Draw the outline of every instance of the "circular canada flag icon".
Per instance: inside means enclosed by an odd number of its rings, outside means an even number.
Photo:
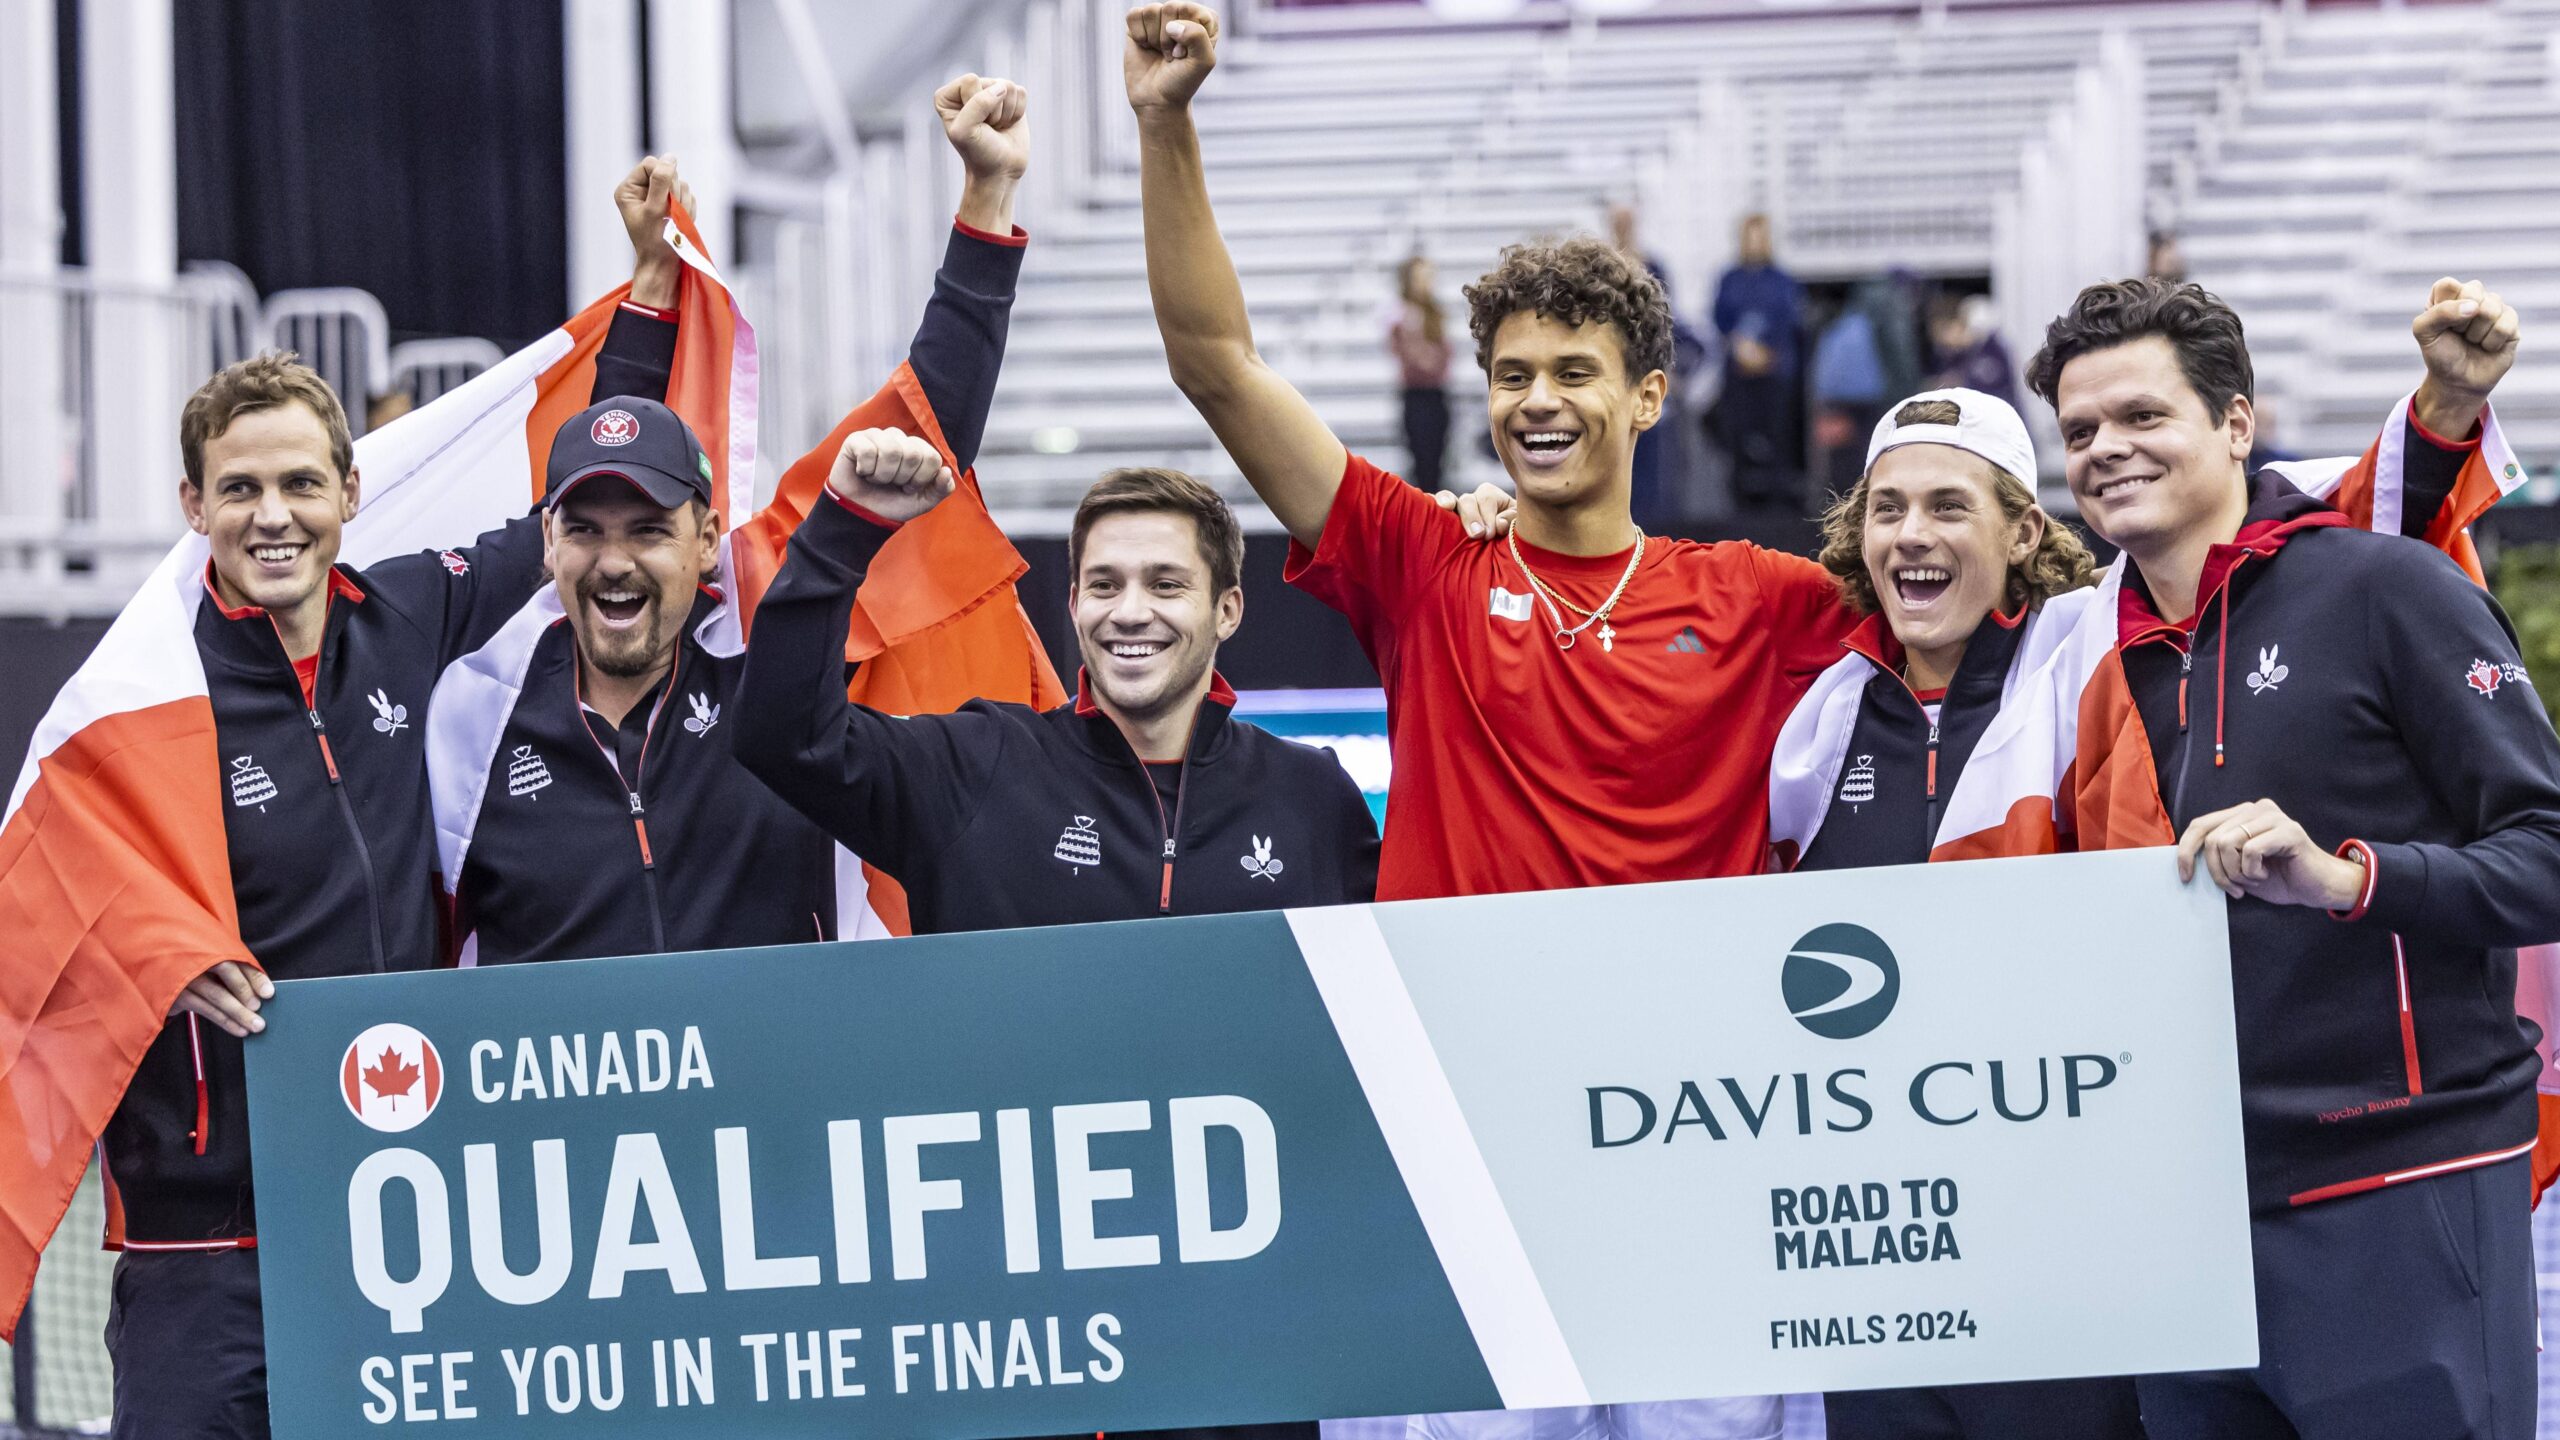
[[[384,1132],[405,1132],[426,1120],[440,1100],[444,1079],[440,1057],[432,1043],[416,1028],[397,1022],[383,1022],[364,1030],[349,1046],[340,1064],[340,1090],[352,1114],[367,1127]]]
[[[636,417],[628,411],[617,408],[606,412],[597,418],[591,426],[591,440],[599,446],[618,447],[631,443],[637,438],[638,424]]]

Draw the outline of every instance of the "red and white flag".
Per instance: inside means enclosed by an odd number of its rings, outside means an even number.
[[[2043,854],[2066,850],[2175,844],[2176,836],[2153,774],[2149,745],[2140,738],[2083,746],[2083,727],[2138,725],[2118,652],[2118,601],[2126,562],[2120,557],[2094,586],[2049,599],[2031,613],[2003,689],[2002,704],[1947,795],[1931,861]],[[1772,764],[1770,820],[1773,846],[1799,856],[1818,830],[1838,782],[1871,662],[1852,654],[1823,673],[1783,727]],[[2275,466],[2299,488],[2339,509],[2355,525],[2397,534],[2403,522],[2405,438],[2412,396],[2396,404],[2375,442],[2361,457],[2289,462]],[[2483,414],[2481,437],[2424,537],[2485,584],[2467,527],[2526,478],[2492,411]],[[2546,1063],[2541,1094],[2543,1146],[2536,1153],[2537,1194],[2560,1170],[2560,1064]],[[2554,949],[2541,983],[2519,987],[2519,1008],[2552,1034],[2549,1000],[2560,999],[2560,949]],[[2083,833],[2071,834],[2075,810]]]
[[[13,1335],[41,1253],[65,1211],[99,1137],[180,991],[215,962],[245,959],[228,867],[214,718],[193,630],[209,548],[191,533],[153,571],[43,717],[0,820],[0,930],[10,950],[0,969],[0,1339]],[[364,503],[346,530],[340,559],[358,568],[393,555],[458,546],[522,513],[540,490],[553,433],[590,402],[595,357],[626,288],[596,301],[563,326],[474,380],[356,443]],[[1011,589],[1024,564],[987,513],[971,475],[958,496],[900,532],[875,564],[854,615],[847,651],[905,713],[950,710],[977,696],[1050,706],[1064,694]],[[714,493],[726,515],[747,514],[755,463],[757,360],[753,333],[681,215],[669,222],[669,238],[690,268],[680,291],[678,348],[666,402],[693,427],[714,467]],[[842,436],[866,425],[908,423],[942,443],[912,374],[904,369],[784,475],[773,499],[730,533],[723,559],[740,626],[778,567],[788,534],[818,495]],[[904,906],[894,889],[868,897],[874,931],[903,931]],[[395,1048],[385,1084],[428,1059]],[[371,1091],[388,1115],[402,1100]]]

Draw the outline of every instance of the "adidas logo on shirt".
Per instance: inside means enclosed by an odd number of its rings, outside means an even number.
[[[1684,626],[1677,636],[1665,646],[1666,650],[1679,653],[1696,654],[1705,654],[1708,648],[1693,627]]]

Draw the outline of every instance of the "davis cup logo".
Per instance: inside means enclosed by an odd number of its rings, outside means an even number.
[[[598,417],[591,426],[591,440],[599,446],[618,447],[631,443],[636,439],[638,427],[636,417],[628,411],[616,408]]]
[[[1782,995],[1792,1016],[1810,1032],[1831,1039],[1854,1039],[1872,1032],[1889,1016],[1899,996],[1899,966],[1891,950],[1878,936],[1860,926],[1843,923],[1820,926],[1798,939],[1786,958],[1782,974]]]
[[[340,1065],[340,1089],[350,1111],[361,1123],[380,1132],[401,1132],[414,1128],[430,1115],[440,1099],[444,1079],[440,1056],[430,1041],[415,1028],[398,1022],[383,1022],[366,1029],[349,1045]]]

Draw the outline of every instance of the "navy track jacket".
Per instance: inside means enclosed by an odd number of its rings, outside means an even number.
[[[2236,542],[2213,549],[2188,623],[2162,623],[2136,573],[2123,586],[2123,665],[2173,826],[2256,799],[2271,799],[2324,847],[2359,846],[2368,859],[2368,891],[2345,917],[2242,897],[2228,905],[2252,1205],[2263,1212],[2380,1187],[2416,1172],[2492,1163],[2526,1151],[2536,1135],[2537,1030],[2515,1012],[2515,946],[2560,939],[2560,748],[2504,613],[2443,554],[2415,541],[2357,530],[2269,475],[2261,477]]]
[[[195,621],[225,772],[220,778],[231,872],[244,947],[274,980],[425,969],[441,956],[434,847],[422,736],[429,694],[446,665],[482,645],[531,595],[544,574],[540,518],[528,514],[458,550],[394,557],[361,572],[337,567],[309,705],[271,619],[255,606],[227,613],[210,594]],[[120,1199],[126,1248],[204,1248],[234,1244],[255,1234],[242,1043],[211,1023],[174,1016],[148,1051],[102,1139],[107,1170]],[[597,362],[594,395],[663,396],[674,354],[675,324],[618,309]]]
[[[916,934],[1361,902],[1374,896],[1378,837],[1366,800],[1329,752],[1291,742],[1232,717],[1233,694],[1219,680],[1199,713],[1179,778],[1165,795],[1113,721],[1084,696],[1048,711],[978,700],[953,714],[896,717],[847,702],[842,640],[865,569],[892,532],[837,503],[821,503],[791,540],[787,560],[761,604],[741,696],[738,754],[751,770],[848,848],[901,881]]]

